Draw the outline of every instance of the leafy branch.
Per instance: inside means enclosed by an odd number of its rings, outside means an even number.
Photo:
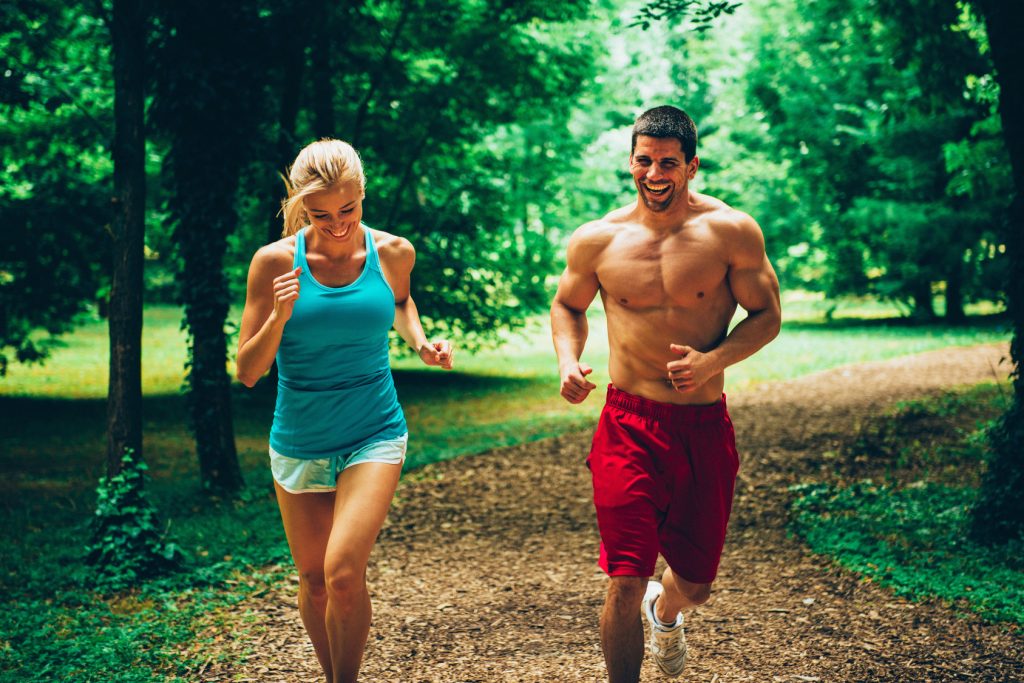
[[[647,3],[636,16],[630,26],[639,26],[645,31],[649,29],[652,23],[665,20],[675,20],[685,18],[689,16],[694,25],[694,30],[701,32],[710,29],[713,21],[724,14],[733,14],[742,3],[725,0],[654,0]]]

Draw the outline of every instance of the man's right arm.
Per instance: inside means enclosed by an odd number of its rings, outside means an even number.
[[[553,341],[558,360],[561,382],[560,394],[568,401],[575,404],[582,402],[596,386],[585,378],[593,369],[579,360],[584,348],[588,334],[586,311],[599,290],[599,283],[596,273],[596,262],[606,243],[605,234],[595,222],[580,227],[570,239],[567,252],[567,266],[560,279],[559,286],[551,307],[551,321]]]

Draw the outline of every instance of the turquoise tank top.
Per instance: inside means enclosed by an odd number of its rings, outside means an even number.
[[[362,272],[353,283],[340,287],[328,287],[313,279],[306,257],[305,228],[297,233],[293,267],[303,267],[299,276],[300,294],[294,305],[292,316],[285,326],[277,355],[279,382],[269,445],[279,454],[294,458],[313,459],[344,457],[371,443],[401,437],[407,430],[404,414],[398,402],[389,364],[388,332],[393,325],[395,314],[394,294],[382,272],[374,240],[369,229],[364,228],[366,243],[366,260]]]

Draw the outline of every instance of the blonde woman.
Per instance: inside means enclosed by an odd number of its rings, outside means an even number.
[[[301,616],[328,682],[356,681],[372,617],[365,579],[368,558],[392,500],[405,457],[408,434],[389,368],[388,332],[392,325],[427,365],[451,369],[453,353],[448,341],[427,342],[409,286],[416,253],[408,240],[366,226],[361,222],[365,180],[359,154],[346,142],[324,139],[302,149],[289,172],[289,197],[283,202],[284,238],[260,249],[251,261],[237,357],[238,379],[251,388],[277,359],[279,380],[277,401],[270,436],[270,462],[286,535],[300,577],[298,602]]]

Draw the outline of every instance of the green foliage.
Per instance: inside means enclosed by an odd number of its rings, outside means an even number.
[[[833,556],[839,564],[891,588],[897,594],[919,599],[934,596],[992,619],[1024,623],[1024,545],[1018,542],[996,551],[968,539],[969,512],[977,490],[924,483],[898,488],[865,481],[846,486],[811,484],[794,487],[797,498],[793,504],[793,527],[815,551]]]
[[[749,97],[769,123],[768,138],[786,163],[809,220],[802,237],[806,246],[797,253],[831,294],[868,292],[906,303],[921,317],[932,317],[931,300],[936,287],[947,295],[947,315],[958,320],[963,302],[992,294],[1002,249],[997,229],[1002,204],[1007,200],[1005,178],[1008,167],[1005,151],[990,149],[976,184],[966,180],[970,165],[952,150],[997,143],[990,135],[992,114],[990,90],[992,68],[985,55],[984,32],[974,17],[954,4],[920,0],[909,3],[873,3],[860,0],[831,0],[808,5],[784,4],[757,9],[764,26],[787,26],[786,32],[755,31],[759,45],[749,73]],[[977,192],[971,202],[962,199],[973,187]]]
[[[985,544],[1024,544],[1024,496],[1020,495],[1024,487],[1024,403],[1018,393],[1013,403],[990,432],[991,459],[983,483],[982,494],[973,510],[973,523],[971,531],[975,539]]]
[[[970,390],[899,404],[890,415],[865,429],[849,455],[863,454],[874,469],[886,468],[888,485],[867,478],[849,484],[820,482],[794,486],[791,526],[815,552],[830,555],[841,565],[891,588],[896,594],[919,598],[936,597],[994,620],[1024,622],[1024,539],[1019,538],[994,549],[971,538],[971,511],[978,500],[978,485],[993,421],[980,418],[974,429],[960,430],[949,423],[963,423],[969,415],[990,416],[1001,411],[1005,398],[1000,388],[983,385]]]
[[[164,538],[164,531],[160,529],[156,511],[145,492],[145,473],[148,468],[131,450],[126,450],[121,462],[121,470],[113,476],[101,478],[97,490],[97,502],[91,530],[92,542],[87,548],[87,560],[96,570],[97,584],[110,589],[120,589],[135,585],[142,580],[171,571],[179,567],[184,559],[181,549]]]
[[[153,486],[153,500],[174,522],[178,541],[189,559],[175,574],[135,581],[130,589],[113,591],[105,584],[97,585],[93,568],[84,564],[80,549],[83,530],[79,515],[63,513],[53,500],[40,510],[45,522],[37,514],[11,515],[0,534],[0,592],[6,597],[0,616],[0,680],[34,682],[68,680],[96,682],[193,681],[200,679],[199,671],[210,658],[209,646],[229,633],[246,638],[247,620],[238,605],[251,595],[283,581],[292,568],[273,495],[246,496],[227,502],[196,493],[194,481]],[[262,476],[255,484],[268,492],[270,477]]]
[[[694,30],[705,31],[711,28],[712,22],[722,15],[734,13],[741,3],[731,2],[723,0],[650,0],[641,8],[632,25],[648,30],[653,22],[664,20],[680,20],[686,18],[690,19],[694,25]]]
[[[98,17],[82,4],[40,1],[0,4],[0,225],[0,376],[10,360],[38,363],[46,358],[59,336],[72,328],[91,304],[102,298],[109,281],[105,272],[111,246],[105,227],[110,218],[111,164],[106,156],[107,134],[111,124],[112,87],[107,59],[109,52],[107,31]]]

